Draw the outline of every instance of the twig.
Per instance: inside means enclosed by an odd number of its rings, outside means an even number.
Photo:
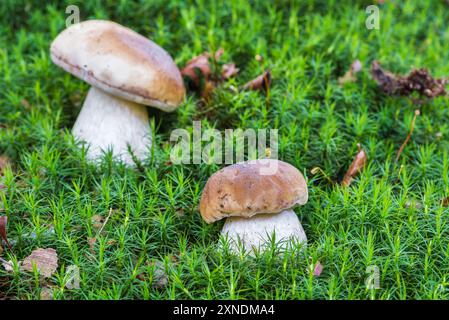
[[[106,224],[111,216],[113,211],[112,208],[110,208],[109,213],[103,224],[97,233],[97,237],[96,235],[97,238],[101,233]]]
[[[406,138],[405,140],[399,149],[396,156],[395,162],[397,162],[400,156],[408,142],[414,130],[414,128],[417,116],[420,115],[420,110],[418,109],[416,109],[414,113],[414,116],[411,124],[409,133]]]

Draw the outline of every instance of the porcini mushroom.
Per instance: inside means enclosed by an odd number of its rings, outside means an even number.
[[[270,159],[263,159],[238,163],[224,168],[212,175],[207,182],[202,194],[200,202],[200,212],[204,220],[208,223],[212,223],[223,218],[227,218],[222,230],[222,235],[228,238],[231,251],[238,252],[240,242],[245,251],[251,254],[256,250],[265,250],[271,242],[273,234],[279,249],[285,248],[293,242],[306,243],[307,239],[299,219],[293,210],[294,206],[306,204],[308,197],[307,185],[303,176],[296,168],[289,164],[278,160]],[[268,166],[275,169],[270,172],[263,172]]]
[[[114,155],[127,164],[134,163],[128,147],[139,160],[145,159],[151,144],[151,135],[146,106],[151,106],[167,112],[175,110],[184,99],[185,89],[180,72],[169,54],[155,43],[130,29],[110,21],[90,20],[70,26],[59,34],[51,45],[51,58],[54,63],[66,71],[90,84],[91,86],[80,113],[73,128],[73,133],[76,138],[89,144],[88,157],[93,160],[101,157],[104,151],[111,149]]]

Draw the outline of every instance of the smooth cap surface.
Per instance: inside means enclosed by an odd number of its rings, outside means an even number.
[[[137,103],[156,107],[167,112],[175,110],[185,97],[185,89],[180,72],[170,55],[155,43],[130,29],[113,22],[100,20],[89,20],[71,26],[60,33],[51,45],[51,58],[54,63],[70,73],[92,85],[111,94]]]
[[[266,159],[262,161],[254,161],[238,163],[221,169],[210,177],[203,191],[200,202],[200,212],[203,218],[208,224],[226,217],[244,217],[248,218],[261,213],[276,213],[306,203],[308,199],[308,190],[304,177],[296,168],[289,164],[278,160]],[[267,165],[277,169],[269,174],[262,174],[263,170]]]

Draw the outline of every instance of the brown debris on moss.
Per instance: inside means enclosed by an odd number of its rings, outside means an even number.
[[[445,86],[447,82],[447,79],[437,79],[432,77],[427,69],[423,68],[419,69],[414,69],[406,76],[396,75],[389,71],[383,69],[380,65],[378,61],[373,61],[371,68],[371,74],[373,78],[384,92],[389,95],[409,96],[415,92],[422,96],[430,98],[446,95]]]

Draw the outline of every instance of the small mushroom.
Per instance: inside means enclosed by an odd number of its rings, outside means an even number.
[[[142,160],[147,156],[151,143],[151,135],[146,106],[151,106],[167,112],[174,111],[184,99],[185,90],[182,78],[179,70],[168,53],[152,41],[125,27],[111,21],[89,20],[71,26],[60,33],[51,45],[51,58],[54,63],[66,71],[90,84],[91,86],[79,115],[73,128],[73,133],[76,139],[89,143],[88,158],[95,160],[101,157],[104,151],[111,149],[114,155],[127,164],[134,164],[132,156],[128,151],[128,146],[137,159]]]
[[[307,239],[299,219],[292,208],[306,203],[308,199],[308,192],[307,185],[302,174],[290,164],[275,159],[264,159],[238,163],[224,168],[212,175],[207,182],[202,194],[200,202],[200,212],[204,220],[208,223],[212,223],[221,219],[227,218],[222,230],[222,235],[228,238],[230,247],[233,252],[238,252],[240,242],[246,252],[252,254],[254,250],[264,250],[271,244],[273,234],[278,248],[284,249],[294,242],[306,244]],[[270,168],[275,170],[266,170]]]

